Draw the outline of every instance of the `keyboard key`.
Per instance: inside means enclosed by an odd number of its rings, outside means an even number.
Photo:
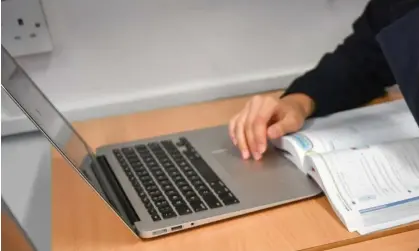
[[[152,178],[148,175],[144,175],[146,176],[141,176],[140,179],[141,182],[146,182],[152,180]]]
[[[154,190],[156,191],[149,192],[150,196],[152,196],[153,197],[162,195],[162,193],[158,190]]]
[[[211,194],[207,194],[209,195],[204,195],[203,198],[204,200],[210,208],[217,208],[222,206],[222,205],[218,199],[213,195]]]
[[[145,196],[141,198],[142,202],[146,204],[150,203],[150,199],[146,196]]]
[[[155,185],[150,185],[146,187],[146,189],[148,192],[156,190],[158,190],[158,187]]]
[[[145,192],[141,189],[139,189],[138,188],[137,193],[141,199],[142,198],[143,198],[147,196]]]
[[[159,209],[160,213],[164,214],[165,213],[172,212],[173,211],[171,207],[170,206],[166,206],[164,207],[160,207]]]
[[[165,173],[161,170],[157,170],[154,174],[157,176],[163,175]]]
[[[203,184],[195,187],[198,191],[198,192],[201,191],[208,190],[206,186]]]
[[[194,193],[195,194],[189,197],[187,197],[187,200],[192,203],[193,202],[200,202],[201,201],[199,197]]]
[[[185,175],[189,177],[194,176],[192,175],[196,175],[195,171],[191,170],[187,171],[185,171]]]
[[[151,178],[150,180],[142,182],[143,183],[143,187],[144,185],[147,189],[147,187],[150,187],[156,184],[154,182]]]
[[[185,179],[180,175],[178,175],[173,177],[172,178],[174,182],[180,181]]]
[[[136,172],[138,176],[141,176],[139,177],[144,176],[148,176],[149,175],[147,170],[144,169],[144,170]]]
[[[128,176],[130,181],[133,182],[136,180],[136,177],[131,174],[131,175]]]
[[[182,200],[184,199],[177,199],[179,200],[172,201],[173,205],[176,207],[177,206],[186,205],[186,203]]]
[[[156,207],[160,208],[161,207],[165,207],[169,205],[169,203],[165,200],[163,201],[159,201],[155,203]]]
[[[165,206],[167,207],[163,207],[159,208],[159,211],[164,219],[166,219],[176,217],[176,214],[170,206]]]
[[[205,189],[201,190],[199,190],[199,193],[203,196],[210,195],[211,194],[212,196],[212,192],[209,191],[211,190]]]
[[[161,214],[163,215],[161,216],[165,219],[176,217],[176,216],[175,212],[171,211],[169,212]]]
[[[144,203],[144,205],[149,212],[154,212],[153,209],[154,211],[154,207],[152,203],[150,202],[146,203]]]
[[[191,159],[191,162],[204,179],[208,182],[218,181],[219,179],[217,175],[215,173],[202,158],[197,158],[195,159]]]
[[[195,180],[191,183],[195,186],[198,187],[204,184],[201,179],[196,179],[198,180]]]
[[[156,196],[152,197],[152,199],[154,202],[163,201],[165,200],[165,197],[162,195],[158,195],[160,196]]]
[[[194,195],[196,196],[195,192],[192,190],[190,190],[184,193],[187,198],[188,198]]]
[[[195,203],[191,203],[191,206],[195,212],[198,212],[207,210],[207,208],[202,202],[199,202]]]
[[[175,183],[178,187],[182,187],[186,186],[190,187],[189,186],[186,180],[181,180]]]
[[[175,194],[170,196],[169,197],[169,198],[172,202],[177,200],[181,198],[179,194]]]
[[[217,186],[213,186],[215,187],[211,187],[213,188],[215,193],[219,195],[220,194],[222,194],[230,191],[225,187]]]
[[[174,189],[170,190],[165,191],[165,194],[168,196],[178,195],[178,192]]]
[[[180,176],[180,172],[176,170],[174,171],[169,172],[169,176],[173,177]]]
[[[236,198],[235,197],[232,193],[228,192],[230,193],[224,193],[219,195],[220,199],[225,203],[223,204],[230,205],[234,204],[239,203],[238,199]]]
[[[154,172],[162,170],[161,169],[161,168],[157,163],[153,162],[149,163],[147,165],[150,170],[154,173]]]
[[[168,179],[166,175],[164,174],[162,175],[158,175],[156,178],[158,182],[162,185],[162,182],[167,181],[168,183]]]
[[[186,205],[182,205],[175,207],[175,208],[179,215],[186,215],[192,213],[192,210]]]
[[[171,182],[167,179],[160,181],[160,185],[163,186],[171,184]]]
[[[175,165],[169,162],[167,162],[163,164],[163,167],[166,169],[175,167]]]
[[[151,219],[152,217],[153,221],[160,221],[161,219],[159,215],[158,216],[157,212],[153,214],[151,214]]]
[[[133,166],[134,171],[138,174],[139,173],[143,171],[147,171],[146,170],[143,165],[139,166]]]
[[[162,189],[166,192],[171,190],[175,190],[175,189],[172,185],[168,184],[162,187]]]
[[[182,192],[186,192],[190,190],[192,190],[192,188],[188,185],[183,185],[185,186],[181,186],[180,189]]]

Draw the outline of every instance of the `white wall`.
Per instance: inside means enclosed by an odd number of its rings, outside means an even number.
[[[331,50],[350,32],[350,25],[361,12],[368,0],[179,0],[175,1],[155,0],[126,0],[114,1],[92,0],[42,0],[55,48],[51,54],[26,57],[19,60],[46,94],[72,120],[82,119],[200,101],[273,89],[287,86],[292,79],[314,65],[324,52]],[[3,133],[17,131],[26,127],[20,120],[13,122],[16,116],[3,121]],[[270,78],[274,81],[262,81]]]

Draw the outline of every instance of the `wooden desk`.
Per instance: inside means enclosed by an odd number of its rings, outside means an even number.
[[[52,175],[52,250],[139,250],[143,251],[158,250],[222,250],[298,250],[346,240],[353,241],[360,237],[355,233],[349,233],[335,215],[325,196],[295,203],[258,213],[199,228],[154,240],[144,241],[133,236],[103,202],[99,199],[58,154],[54,151]],[[108,118],[92,120],[73,124],[76,128],[93,148],[103,144],[114,143],[180,131],[212,126],[227,123],[231,116],[240,110],[249,97],[239,97],[237,98],[217,101]]]
[[[326,251],[376,251],[374,250],[381,251],[414,251],[419,250],[419,229],[397,234],[363,242],[345,246],[337,248],[329,249]]]

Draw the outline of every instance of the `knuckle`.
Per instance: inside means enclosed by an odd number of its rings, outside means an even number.
[[[252,97],[251,102],[253,104],[260,102],[262,99],[262,97],[260,95],[256,95]]]
[[[263,114],[259,114],[255,117],[254,126],[262,125],[261,124],[265,123],[267,119],[266,116],[262,115]]]
[[[271,96],[267,96],[265,101],[269,104],[272,105],[276,105],[278,102],[279,101],[275,98]]]
[[[295,116],[290,116],[289,121],[292,126],[293,124],[293,127],[297,127],[300,123],[300,121],[299,117],[294,115]]]
[[[260,100],[261,100],[262,96],[260,95],[254,95],[253,98],[253,100],[257,100],[255,101]]]

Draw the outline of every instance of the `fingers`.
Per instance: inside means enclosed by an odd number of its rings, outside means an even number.
[[[240,113],[236,115],[232,117],[232,118],[229,123],[229,134],[231,139],[233,143],[233,144],[237,146],[237,140],[235,134],[235,130],[237,122],[237,120],[239,117]]]
[[[268,137],[272,139],[275,139],[283,136],[289,133],[296,132],[299,128],[301,123],[296,116],[293,116],[293,114],[287,114],[285,117],[269,127],[268,130]]]
[[[242,156],[243,159],[247,159],[250,157],[249,150],[245,133],[245,124],[248,114],[249,108],[245,108],[239,115],[237,119],[234,131],[235,137],[237,141],[237,147],[240,149]]]
[[[271,119],[277,105],[277,103],[271,98],[263,98],[256,95],[252,100],[247,103],[244,109],[230,120],[229,127],[229,133],[232,141],[240,150],[244,159],[250,158],[250,153],[254,159],[260,159],[263,153],[265,152],[267,143],[267,125]]]
[[[268,124],[271,120],[277,108],[277,103],[273,100],[270,98],[266,98],[263,103],[259,109],[257,115],[254,120],[252,124],[253,130],[255,136],[257,147],[259,153],[262,154],[266,151],[267,145],[267,130]]]
[[[263,98],[256,95],[251,101],[247,102],[245,108],[231,119],[229,125],[229,132],[232,142],[239,148],[244,159],[248,159],[252,155],[255,160],[260,159],[267,148],[267,138],[275,139],[296,131],[302,126],[305,118],[298,107],[297,108],[293,102],[287,102],[270,97]],[[276,124],[269,125],[274,122]]]
[[[260,109],[262,107],[264,100],[258,96],[255,96],[252,100],[250,104],[249,111],[244,125],[246,140],[247,138],[247,143],[250,151],[254,159],[260,159],[261,157],[261,153],[258,146],[258,140],[256,137],[254,129],[254,123],[256,119],[259,115]]]

